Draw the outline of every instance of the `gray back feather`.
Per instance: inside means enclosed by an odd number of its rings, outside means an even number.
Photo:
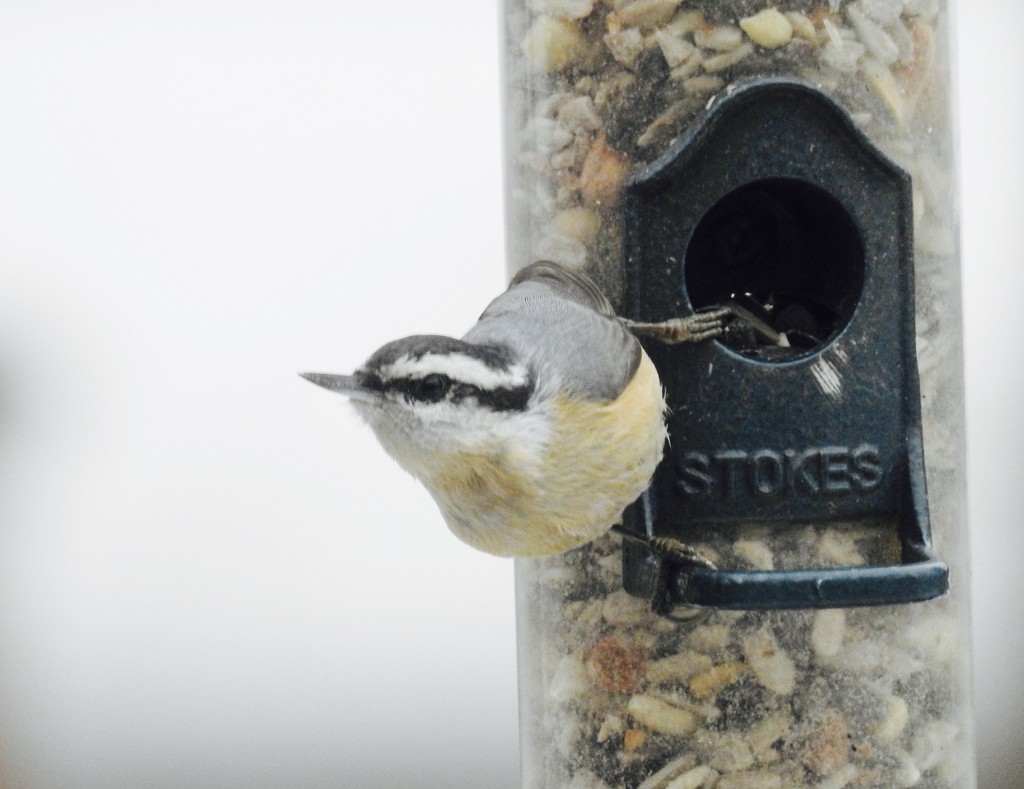
[[[584,399],[613,400],[622,392],[636,371],[641,353],[639,342],[618,320],[610,303],[593,282],[584,276],[549,262],[540,262],[522,269],[513,279],[508,289],[488,305],[477,324],[462,338],[467,342],[508,347],[534,371],[539,380],[538,395],[551,397],[553,391],[543,391],[545,382],[550,382],[559,390]]]

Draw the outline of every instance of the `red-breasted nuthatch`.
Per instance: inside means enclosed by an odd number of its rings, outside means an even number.
[[[661,459],[666,439],[665,402],[658,372],[633,333],[649,334],[671,343],[719,336],[730,310],[716,309],[660,324],[637,323],[618,317],[606,297],[589,278],[547,261],[523,268],[462,339],[431,335],[406,337],[382,346],[352,375],[303,373],[309,381],[347,396],[390,455],[429,490],[453,533],[472,546],[495,555],[532,556],[555,554],[587,543],[617,524],[625,508],[643,493]]]

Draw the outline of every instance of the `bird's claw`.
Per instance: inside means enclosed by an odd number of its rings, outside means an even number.
[[[673,538],[665,537],[651,537],[648,544],[653,551],[660,556],[680,566],[714,570],[718,569],[715,563],[691,546]]]
[[[731,307],[716,307],[704,308],[690,316],[652,323],[627,320],[625,322],[628,328],[635,333],[670,344],[676,344],[686,342],[699,342],[716,338],[722,335],[726,327],[736,316]]]
[[[642,544],[658,556],[669,561],[678,566],[682,566],[716,570],[717,566],[711,560],[689,545],[671,537],[644,535],[631,531],[621,524],[615,524],[610,529],[627,540]]]

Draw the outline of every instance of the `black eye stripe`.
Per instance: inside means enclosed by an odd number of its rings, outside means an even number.
[[[480,389],[478,386],[470,384],[461,383],[453,388],[453,400],[460,401],[469,397],[477,397],[480,393]]]
[[[513,388],[501,388],[490,390],[480,390],[476,394],[479,403],[495,411],[526,411],[530,396],[533,390],[532,383],[524,386]]]
[[[382,391],[390,391],[401,395],[409,402],[435,403],[447,399],[458,404],[473,397],[480,405],[494,411],[522,411],[526,409],[533,390],[533,381],[519,387],[488,389],[464,382],[454,381],[444,374],[435,373],[419,378],[400,378],[383,381],[377,377],[376,382]]]

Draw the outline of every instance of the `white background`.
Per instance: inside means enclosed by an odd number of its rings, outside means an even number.
[[[62,2],[40,0],[0,5],[0,787],[22,789],[221,787],[516,787],[518,769],[512,563],[475,553],[450,537],[427,495],[391,463],[341,402],[295,376],[302,369],[350,370],[383,341],[412,332],[462,333],[504,282],[496,8],[485,0],[449,2]],[[1021,304],[1024,300],[1021,75],[1024,7],[1007,0],[965,5],[959,12],[964,262],[979,759],[982,789],[1004,789],[1024,783],[1023,576]]]

